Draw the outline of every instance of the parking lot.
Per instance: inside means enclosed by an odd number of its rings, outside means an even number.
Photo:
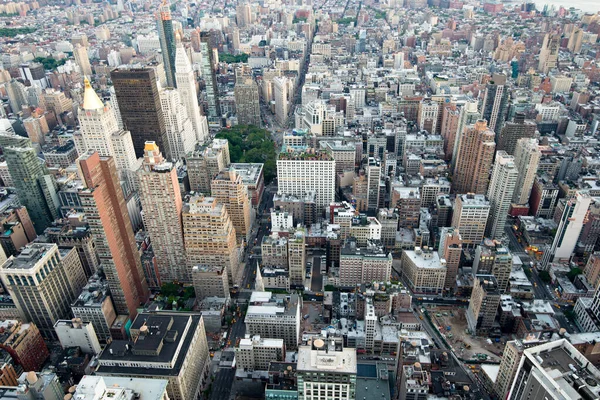
[[[468,327],[466,316],[466,308],[462,308],[445,306],[434,306],[426,308],[434,325],[445,338],[447,342],[453,349],[457,356],[465,360],[494,361],[500,361],[499,353],[500,355],[504,348],[504,341],[488,343],[488,338],[473,336],[467,333]],[[484,353],[487,357],[479,356]]]
[[[301,328],[302,332],[318,332],[329,324],[325,323],[322,314],[322,308],[320,303],[304,301],[302,308],[302,319]]]

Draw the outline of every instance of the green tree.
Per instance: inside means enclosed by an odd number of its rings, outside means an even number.
[[[234,55],[227,53],[219,53],[219,61],[224,62],[229,64],[234,63],[245,63],[248,61],[249,55],[244,53],[236,55]]]
[[[168,283],[164,283],[161,287],[160,294],[166,297],[176,296],[178,295],[180,290],[180,286],[172,282]]]
[[[539,277],[543,282],[547,283],[551,282],[551,278],[550,274],[546,271],[540,271],[539,273]]]
[[[37,30],[34,28],[26,28],[28,27],[20,28],[12,28],[2,27],[4,28],[0,28],[0,36],[5,37],[14,37],[21,34],[27,34],[35,32]]]
[[[64,65],[66,63],[66,59],[57,60],[53,58],[49,57],[35,57],[34,61],[42,64],[43,65],[45,70],[51,71],[55,70],[58,66]]]
[[[567,276],[572,283],[576,276],[582,274],[582,270],[576,267],[572,269],[567,273]]]

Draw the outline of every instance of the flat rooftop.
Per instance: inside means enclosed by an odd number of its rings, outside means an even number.
[[[34,243],[28,245],[22,250],[20,254],[7,260],[3,265],[3,269],[20,270],[30,270],[36,267],[39,262],[47,253],[55,248],[58,249],[56,244]]]
[[[246,185],[254,185],[258,183],[262,174],[264,163],[231,163],[230,168],[235,170],[241,178],[243,183]]]
[[[298,350],[297,371],[325,372],[343,374],[357,374],[357,357],[355,348],[347,348],[337,351],[314,350],[309,346],[300,346]]]

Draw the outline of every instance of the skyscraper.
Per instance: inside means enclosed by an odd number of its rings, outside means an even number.
[[[211,182],[211,195],[220,203],[226,206],[229,215],[231,219],[237,235],[238,242],[249,239],[251,231],[252,219],[250,201],[248,195],[247,189],[242,180],[242,178],[234,169],[230,168],[229,170],[220,172]]]
[[[278,77],[273,78],[274,93],[275,103],[275,110],[276,118],[280,125],[284,125],[287,121],[289,111],[288,86],[288,77]]]
[[[87,48],[78,43],[74,46],[73,51],[74,58],[76,63],[79,67],[82,75],[87,76],[92,76],[92,71],[87,50]]]
[[[169,144],[171,160],[175,161],[183,159],[185,155],[191,152],[195,149],[196,139],[192,122],[188,117],[186,107],[182,103],[180,97],[180,93],[178,89],[168,88],[160,91],[160,99],[164,117],[168,143]]]
[[[118,181],[116,166],[113,157],[100,157],[97,152],[89,152],[82,155],[78,160],[78,167],[86,188],[81,190],[79,194],[86,217],[94,237],[101,264],[108,280],[115,308],[119,314],[129,314],[129,319],[134,319],[137,314],[137,307],[148,299],[148,288],[143,272],[140,258],[122,190]]]
[[[50,174],[43,160],[38,158],[30,140],[15,134],[10,126],[7,131],[0,133],[0,146],[3,150],[13,184],[17,191],[21,204],[27,208],[37,234],[41,234],[58,216],[58,188],[54,176]]]
[[[234,285],[237,281],[239,258],[239,250],[237,246],[235,229],[225,206],[217,202],[215,198],[199,196],[194,196],[183,207],[182,215],[183,219],[184,240],[189,266],[216,265],[221,265],[227,268],[229,280]]]
[[[111,72],[111,79],[113,83],[124,128],[130,130],[136,155],[138,158],[143,156],[143,151],[146,141],[154,141],[161,148],[168,158],[170,158],[170,152],[166,135],[166,131],[155,70],[151,68],[136,68],[132,69],[116,69]]]
[[[4,285],[8,290],[23,319],[35,323],[44,337],[50,340],[57,338],[53,327],[56,320],[66,318],[71,315],[70,305],[77,297],[86,283],[85,275],[76,249],[61,249],[55,244],[34,243],[25,247],[18,256],[11,256],[0,268],[0,277]]]
[[[214,58],[213,49],[211,45],[211,32],[201,32],[200,35],[201,43],[200,41],[202,57],[201,70],[205,81],[207,101],[208,103],[208,121],[210,126],[215,127],[221,127],[221,113],[215,67],[216,61]]]
[[[513,158],[504,151],[497,151],[496,156],[495,164],[492,172],[492,176],[487,195],[490,202],[490,211],[489,220],[486,229],[486,236],[495,239],[500,239],[504,234],[504,230],[508,212],[509,210],[518,176],[518,171]]]
[[[515,164],[518,170],[518,175],[512,202],[519,204],[524,204],[528,203],[529,199],[537,173],[539,162],[541,157],[541,153],[537,139],[522,138],[517,141],[514,157]]]
[[[167,0],[163,0],[156,15],[158,32],[164,68],[167,80],[167,86],[176,88],[177,83],[175,77],[175,64],[176,48],[175,37],[170,9],[170,5]]]
[[[243,125],[254,125],[260,128],[260,107],[258,86],[253,79],[246,77],[248,78],[242,78],[238,83],[237,81],[234,90],[236,108],[236,112],[238,120],[238,124]]]
[[[457,196],[452,221],[452,227],[458,228],[463,240],[463,245],[472,248],[480,243],[484,236],[486,226],[490,210],[490,204],[484,195],[466,194]]]
[[[88,151],[96,151],[101,156],[114,157],[121,178],[129,181],[130,185],[135,186],[134,173],[139,166],[136,156],[130,132],[119,128],[118,121],[110,103],[103,103],[91,86],[87,77],[84,81],[84,100],[78,111],[78,117],[80,125],[79,131],[75,133],[74,140],[78,153],[83,154]]]
[[[537,130],[537,126],[535,122],[531,121],[526,121],[524,113],[516,113],[512,122],[506,122],[499,134],[498,138],[497,149],[506,151],[508,154],[513,155],[515,151],[518,140],[522,138],[531,138],[535,137]]]
[[[306,237],[307,233],[304,228],[298,228],[288,240],[288,260],[290,285],[295,286],[303,286],[304,282],[304,267],[306,264]]]
[[[477,121],[477,120],[481,119],[481,115],[477,109],[478,105],[476,101],[469,101],[462,106],[460,110],[458,123],[457,127],[457,131],[455,136],[455,140],[453,148],[451,166],[451,170],[453,173],[458,159],[460,145],[465,131],[466,127],[470,125],[474,125]]]
[[[452,186],[453,192],[460,194],[469,193],[484,194],[488,191],[489,173],[492,165],[495,149],[494,132],[489,129],[485,120],[479,120],[473,125],[466,127],[460,142],[457,161],[453,177],[453,182]]]
[[[504,124],[508,109],[508,104],[509,92],[506,84],[500,84],[493,81],[491,81],[487,84],[484,96],[481,115],[483,119],[487,121],[488,126],[499,136],[500,131]]]
[[[542,45],[539,56],[538,71],[542,73],[547,74],[549,71],[557,66],[558,58],[558,54],[560,46],[561,36],[560,34],[552,33],[547,33],[544,37]]]
[[[454,287],[456,282],[456,278],[460,264],[462,252],[462,239],[458,229],[450,227],[445,227],[441,229],[440,240],[438,251],[439,258],[445,260],[447,269],[446,273],[445,286],[446,289],[450,289]]]
[[[180,39],[177,42],[175,65],[177,89],[179,93],[181,101],[186,108],[188,117],[191,120],[196,140],[201,143],[206,142],[209,133],[206,117],[200,113],[196,87],[196,82],[193,69]]]
[[[164,160],[157,145],[153,142],[147,142],[142,167],[138,172],[140,183],[140,197],[143,209],[142,214],[144,225],[150,236],[161,283],[165,283],[174,281],[191,282],[190,270],[187,265],[183,240],[182,213],[183,204],[176,169],[173,164]]]
[[[379,207],[380,189],[380,179],[381,171],[380,160],[370,157],[368,161],[368,166],[366,166],[367,178],[367,207],[368,211],[372,213],[376,213]]]

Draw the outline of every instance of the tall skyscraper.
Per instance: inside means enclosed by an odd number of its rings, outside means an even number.
[[[8,290],[23,319],[35,323],[44,337],[49,340],[57,339],[54,329],[54,321],[70,317],[71,313],[70,304],[76,299],[87,281],[76,249],[61,249],[55,244],[34,243],[25,247],[18,256],[11,256],[0,268],[0,277],[4,285]]]
[[[129,319],[134,319],[137,314],[137,307],[148,299],[148,288],[143,272],[140,258],[122,190],[119,184],[115,162],[112,157],[100,157],[97,152],[89,152],[82,155],[78,160],[78,166],[86,189],[82,189],[79,194],[85,214],[91,230],[94,236],[100,261],[108,281],[115,308],[119,314],[129,314]]]
[[[80,44],[76,44],[73,49],[73,53],[76,63],[79,67],[82,75],[88,77],[92,75],[92,71],[89,59],[87,48]]]
[[[457,196],[452,221],[452,227],[458,228],[463,240],[463,245],[472,248],[481,243],[484,236],[485,230],[489,215],[490,209],[490,204],[484,195],[465,194]]]
[[[509,90],[506,84],[499,84],[494,81],[490,81],[486,87],[482,107],[482,118],[487,121],[488,126],[499,136],[500,131],[504,124],[508,109]]]
[[[481,119],[481,115],[476,107],[478,106],[477,102],[473,100],[466,103],[462,106],[460,110],[458,123],[457,127],[457,131],[455,136],[455,140],[453,148],[451,166],[451,170],[453,173],[458,159],[460,145],[462,140],[462,137],[465,131],[466,127],[473,125],[477,122],[477,120]]]
[[[186,159],[188,176],[190,184],[190,190],[206,194],[210,194],[211,190],[211,183],[213,178],[221,171],[229,167],[230,163],[230,158],[228,142],[226,139],[217,139],[215,138],[207,145],[194,152],[187,155]]]
[[[516,148],[517,141],[522,138],[531,138],[535,137],[537,130],[537,126],[535,122],[525,120],[525,115],[522,113],[516,113],[512,122],[506,122],[499,134],[498,138],[497,149],[506,151],[509,154],[513,156]]]
[[[216,74],[216,62],[211,43],[211,32],[200,32],[202,60],[201,67],[202,75],[205,81],[207,101],[208,103],[208,121],[210,126],[215,127],[222,127],[221,119],[222,115],[221,112]]]
[[[171,16],[169,0],[163,0],[156,15],[158,32],[164,68],[167,80],[167,86],[175,88],[177,84],[175,77],[175,63],[176,49],[175,34],[173,28],[173,24]]]
[[[161,106],[159,91],[155,70],[151,68],[138,68],[136,69],[116,69],[111,72],[111,77],[114,87],[122,120],[125,128],[131,132],[136,157],[143,157],[143,151],[146,141],[154,141],[162,149],[166,156],[170,158],[164,118]]]
[[[304,267],[306,264],[306,237],[307,233],[304,228],[298,228],[288,240],[288,260],[290,285],[295,286],[304,286]]]
[[[558,54],[560,46],[561,36],[560,34],[552,33],[547,33],[544,37],[542,45],[539,56],[538,71],[542,73],[547,74],[549,71],[557,66],[558,58]]]
[[[226,206],[228,212],[236,231],[238,242],[247,241],[250,235],[252,222],[251,207],[246,186],[244,184],[241,176],[234,169],[230,168],[230,170],[222,171],[211,181],[211,195],[220,203]]]
[[[184,205],[182,214],[183,220],[184,240],[188,263],[192,267],[206,265],[221,265],[227,268],[229,281],[233,284],[237,282],[239,259],[239,250],[237,246],[235,229],[225,206],[217,202],[215,198],[199,196],[194,196]]]
[[[261,122],[260,113],[260,106],[258,86],[252,78],[247,77],[236,83],[234,90],[236,108],[236,112],[238,120],[238,124],[243,125],[253,125],[260,127]]]
[[[568,200],[566,204],[555,235],[554,240],[550,248],[545,251],[542,261],[542,268],[547,268],[549,262],[557,262],[561,260],[569,260],[572,256],[588,213],[592,199],[587,192],[577,192],[575,196]]]
[[[475,124],[467,127],[465,129],[460,142],[457,161],[454,173],[452,186],[453,192],[460,194],[469,193],[484,194],[488,191],[489,176],[489,172],[492,166],[495,148],[494,136],[494,132],[489,129],[485,120],[478,120]]]
[[[176,169],[173,164],[164,160],[157,145],[153,142],[147,142],[142,167],[138,172],[140,183],[140,197],[142,204],[142,214],[145,228],[149,234],[159,274],[160,282],[165,283],[174,281],[191,282],[190,270],[187,265],[183,239],[182,214],[183,203]]]
[[[541,153],[537,139],[522,138],[517,141],[514,157],[514,161],[518,171],[518,176],[512,201],[517,204],[527,204],[530,196],[537,173],[539,162],[541,158]]]
[[[197,142],[205,143],[209,136],[207,120],[205,116],[201,114],[198,102],[195,77],[192,67],[182,43],[178,39],[177,44],[175,62],[175,77],[180,98],[186,109],[188,117],[191,121]]]
[[[139,166],[130,132],[119,128],[119,123],[110,103],[104,104],[91,86],[87,77],[84,81],[84,100],[78,111],[78,117],[81,129],[73,135],[78,154],[83,154],[90,150],[98,152],[99,156],[114,157],[121,179],[127,180],[132,187],[136,187],[135,172]]]
[[[486,236],[495,239],[500,239],[504,234],[504,230],[508,212],[509,210],[518,176],[518,171],[513,158],[504,151],[497,151],[496,156],[495,164],[492,172],[492,176],[487,195],[490,203],[490,212],[489,219],[486,230]]]
[[[10,126],[4,132],[0,133],[0,142],[13,184],[17,191],[21,204],[27,208],[37,234],[42,234],[47,227],[58,217],[58,208],[59,204],[58,189],[54,176],[50,174],[43,160],[39,158],[29,139],[15,134]]]
[[[252,13],[252,7],[250,3],[247,2],[236,5],[236,22],[239,27],[244,27],[253,24]]]
[[[496,279],[493,275],[487,275],[477,274],[474,279],[473,289],[466,315],[469,328],[471,332],[477,335],[487,335],[493,326],[497,312],[501,297],[501,293],[498,287]]]
[[[160,99],[164,117],[168,143],[169,145],[171,160],[175,161],[183,159],[185,155],[193,151],[196,145],[196,136],[192,122],[188,117],[186,108],[180,98],[180,93],[178,89],[168,88],[160,91]]]

